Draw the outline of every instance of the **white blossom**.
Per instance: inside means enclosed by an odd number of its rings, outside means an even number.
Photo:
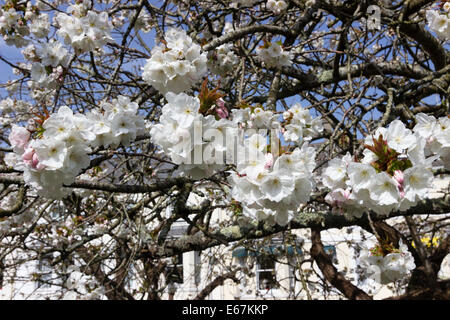
[[[268,0],[266,4],[267,9],[272,11],[275,14],[279,14],[285,10],[286,10],[288,5],[287,4],[285,1],[279,0]]]
[[[449,13],[447,12],[444,14],[440,14],[435,10],[427,10],[426,13],[426,18],[428,25],[429,28],[433,31],[441,38],[446,40],[450,39],[450,24]]]
[[[122,144],[127,147],[137,136],[143,132],[145,126],[143,120],[136,115],[138,107],[136,103],[130,101],[128,97],[120,96],[112,101],[111,109],[101,113],[94,110],[86,115],[73,113],[72,109],[66,106],[61,106],[57,112],[50,115],[42,124],[43,133],[41,139],[30,139],[30,132],[23,127],[13,126],[9,139],[14,148],[14,153],[8,153],[5,158],[7,164],[18,170],[23,170],[25,183],[38,190],[39,194],[45,197],[56,199],[65,196],[70,189],[64,188],[63,184],[68,185],[74,182],[75,178],[81,171],[89,166],[91,159],[89,155],[93,147],[102,145],[105,147]]]
[[[168,92],[179,93],[183,92],[191,88],[193,84],[199,81],[207,71],[207,54],[201,52],[201,47],[193,42],[193,40],[188,36],[184,30],[171,28],[166,32],[165,39],[165,45],[160,45],[153,48],[151,53],[151,57],[144,66],[142,76],[143,80],[154,87],[164,95]]]
[[[406,245],[400,239],[398,250],[387,254],[383,256],[381,255],[372,255],[369,250],[364,250],[361,256],[360,260],[363,266],[366,268],[365,273],[371,279],[381,284],[387,284],[401,279],[409,275],[411,271],[415,268],[414,260]]]
[[[292,66],[292,58],[291,53],[283,49],[282,45],[277,42],[271,43],[267,42],[261,47],[257,47],[256,52],[258,57],[264,64],[268,68],[280,68],[286,66]]]

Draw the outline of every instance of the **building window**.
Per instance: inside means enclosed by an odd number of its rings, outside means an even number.
[[[172,262],[167,268],[165,276],[166,276],[166,283],[171,284],[177,283],[181,284],[184,282],[183,273],[183,253],[179,253],[178,255],[172,258]],[[171,226],[166,239],[174,240],[178,239],[185,234],[188,228],[188,224],[182,219],[178,219],[178,220],[174,222]],[[172,210],[173,208],[169,209]]]
[[[183,283],[183,254],[181,253],[174,258],[173,263],[172,265],[168,267],[166,275],[167,283]]]
[[[264,254],[260,254],[262,255],[257,256],[256,270],[256,274],[257,288],[260,290],[269,290],[275,287],[276,285],[275,261],[271,256]]]
[[[256,285],[257,289],[264,292],[273,289],[278,289],[278,284],[276,273],[281,270],[275,270],[286,266],[282,264],[277,266],[276,260],[285,256],[292,262],[304,254],[301,249],[301,242],[297,245],[285,245],[277,241],[272,241],[272,243],[252,250],[244,247],[238,247],[233,250],[232,256],[241,267],[245,267],[247,263],[252,265],[254,260],[255,264],[255,269]],[[288,278],[289,283],[287,285],[291,287],[295,285],[294,269],[296,265],[294,267],[288,266],[289,270],[284,270],[282,277],[278,279],[278,280],[283,281],[283,277]],[[253,259],[248,260],[248,257],[252,257]]]
[[[38,261],[36,273],[36,287],[39,288],[50,288],[51,284],[50,283],[53,277],[53,270],[50,264],[50,261],[51,257],[43,256],[45,257],[40,257]]]

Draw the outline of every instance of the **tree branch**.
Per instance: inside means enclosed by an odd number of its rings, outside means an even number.
[[[235,283],[239,283],[239,281],[236,277],[235,275],[237,271],[238,270],[235,270],[228,273],[221,275],[216,278],[205,287],[193,300],[204,300],[216,287],[221,286],[222,286],[225,280],[230,279],[234,281]]]
[[[316,229],[312,229],[311,240],[312,240],[311,255],[314,259],[322,272],[327,281],[328,281],[341,292],[349,299],[354,300],[372,300],[372,297],[360,289],[355,286],[340,273],[337,270],[333,265],[331,259],[326,253],[324,249],[323,245],[321,241],[320,230]]]

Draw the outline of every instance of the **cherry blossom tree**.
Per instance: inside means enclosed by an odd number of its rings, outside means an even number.
[[[54,277],[45,281],[60,288],[60,299],[160,299],[171,286],[172,260],[182,253],[212,249],[215,261],[226,260],[213,248],[243,246],[250,248],[276,236],[288,244],[297,230],[308,230],[311,243],[309,262],[317,265],[323,293],[332,288],[346,299],[373,299],[373,295],[337,270],[321,239],[321,231],[357,227],[373,236],[373,242],[362,240],[352,243],[359,253],[361,276],[376,285],[397,284],[399,293],[394,299],[449,299],[450,282],[438,276],[450,245],[448,222],[450,207],[448,188],[435,196],[438,180],[448,185],[450,165],[450,52],[450,1],[228,0],[174,0],[168,1],[138,0],[4,0],[0,8],[0,63],[3,73],[0,77],[0,241],[0,284],[15,281],[20,266],[46,256]],[[221,274],[211,275],[196,299],[203,299],[228,279],[237,283],[249,269],[234,263],[224,264]],[[187,226],[181,238],[170,237],[172,226],[182,220]],[[299,274],[306,291],[308,279]],[[130,277],[137,285],[129,287]]]

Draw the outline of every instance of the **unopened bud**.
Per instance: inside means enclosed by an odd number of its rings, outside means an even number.
[[[394,174],[394,178],[399,185],[403,185],[404,181],[404,173],[400,170],[395,170]]]

